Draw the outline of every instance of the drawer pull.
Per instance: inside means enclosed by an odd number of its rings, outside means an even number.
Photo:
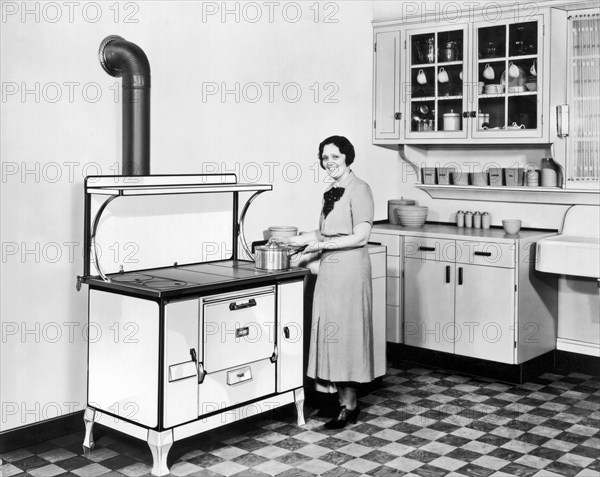
[[[257,305],[256,300],[252,298],[248,300],[248,302],[239,304],[235,302],[230,303],[229,306],[230,311],[234,311],[237,310],[252,307]]]
[[[290,331],[288,327],[286,325],[283,329],[284,335],[285,338],[288,339],[290,338]]]
[[[227,374],[227,384],[231,386],[252,380],[252,374],[250,366],[245,366],[245,367],[230,371]]]
[[[489,257],[493,254],[491,252],[487,252],[475,251],[474,254],[476,256],[482,256]]]
[[[249,335],[249,327],[247,327],[237,328],[235,334],[236,338],[244,337]]]
[[[458,274],[458,285],[462,285],[463,283],[463,268],[461,267],[459,267]]]
[[[450,283],[450,274],[451,268],[450,266],[446,266],[446,283]]]
[[[435,251],[435,247],[431,247],[421,246],[419,248],[420,251],[431,251],[431,252]]]

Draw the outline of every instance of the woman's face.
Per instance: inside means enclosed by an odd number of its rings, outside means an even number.
[[[330,177],[335,180],[340,178],[348,168],[346,164],[346,156],[340,152],[338,147],[333,144],[328,144],[323,147],[322,158],[322,163]]]

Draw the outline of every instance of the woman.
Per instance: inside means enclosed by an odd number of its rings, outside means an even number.
[[[354,146],[343,136],[333,136],[324,140],[319,146],[319,161],[333,181],[324,194],[323,207],[318,230],[290,239],[296,244],[309,244],[303,253],[322,252],[313,303],[313,318],[307,375],[315,379],[317,391],[337,392],[340,405],[333,419],[325,426],[334,429],[345,427],[348,422],[356,422],[359,412],[357,397],[358,384],[372,381],[374,376],[373,367],[371,267],[368,252],[365,247],[369,238],[373,221],[373,198],[369,185],[356,177],[349,167],[353,163],[355,155]]]

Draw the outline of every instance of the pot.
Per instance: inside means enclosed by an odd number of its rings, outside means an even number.
[[[456,61],[458,58],[458,43],[455,41],[449,41],[444,44],[440,50],[440,61]]]
[[[280,244],[275,239],[270,239],[266,245],[258,246],[255,248],[254,259],[256,268],[264,270],[282,270],[290,268],[290,257],[300,252],[306,248],[306,244],[300,247]]]

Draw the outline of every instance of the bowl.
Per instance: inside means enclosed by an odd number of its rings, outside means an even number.
[[[513,219],[506,219],[501,221],[504,229],[507,234],[512,234],[510,235],[516,234],[518,233],[521,227],[521,220]]]
[[[525,87],[526,87],[528,91],[537,91],[537,82],[532,82],[530,83],[525,83]]]
[[[414,205],[417,203],[413,200],[409,199],[405,199],[396,199],[388,200],[388,220],[390,224],[397,225],[399,224],[397,216],[396,209],[400,206]]]
[[[291,226],[270,226],[268,228],[271,238],[282,238],[293,237],[298,235],[298,228]]]
[[[398,220],[401,226],[417,227],[421,226],[426,222],[428,211],[428,207],[422,206],[399,206],[396,211]]]

